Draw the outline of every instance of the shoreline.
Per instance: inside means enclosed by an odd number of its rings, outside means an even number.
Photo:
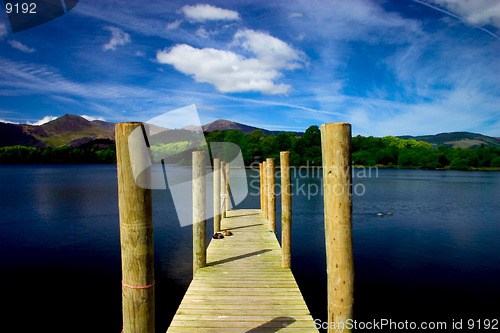
[[[397,166],[377,165],[373,166],[357,165],[352,165],[352,169],[390,169],[413,170],[418,170],[441,171],[445,170],[458,171],[484,171],[491,172],[500,171],[500,167],[472,167],[468,169],[464,170],[457,169],[453,169],[449,167],[441,168],[434,168],[436,169],[417,167],[401,167]],[[117,165],[114,163],[0,163],[0,165],[11,165],[9,166],[18,165],[83,165]],[[323,166],[315,166],[305,165],[303,166],[290,166],[290,168],[301,169],[319,169]],[[254,166],[245,166],[244,169],[249,170],[259,170],[259,168]],[[178,165],[178,167],[183,168],[190,168],[190,166]],[[152,165],[162,165],[159,163],[155,163]],[[279,169],[279,165],[277,165],[275,169]],[[211,168],[208,165],[207,168]]]

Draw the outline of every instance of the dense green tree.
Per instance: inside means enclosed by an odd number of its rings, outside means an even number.
[[[469,168],[469,164],[467,160],[466,159],[462,159],[459,158],[455,159],[450,163],[450,167],[451,169],[460,170],[468,170]]]
[[[294,142],[295,138],[295,134],[291,133],[279,133],[276,138],[276,142],[277,146],[280,151],[289,151],[292,149]]]
[[[500,167],[500,156],[498,156],[494,157],[491,161],[490,166],[493,167]]]
[[[305,144],[310,147],[315,146],[321,146],[321,135],[319,127],[315,125],[314,125],[312,126],[311,126],[307,129],[302,137],[302,140],[303,138]]]

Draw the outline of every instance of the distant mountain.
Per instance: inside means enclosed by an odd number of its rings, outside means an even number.
[[[36,131],[30,131],[30,125],[26,125],[6,123],[0,122],[0,147],[7,146],[21,145],[26,146],[30,146],[40,148],[46,147],[46,144],[41,140],[31,133]]]
[[[96,140],[103,139],[114,140],[114,124],[100,121],[92,122],[85,119],[79,116],[67,114],[42,125],[10,124],[0,123],[0,146],[24,145],[42,148],[47,147],[57,147],[67,145],[76,147],[90,142]]]
[[[216,130],[238,130],[246,134],[248,134],[255,130],[259,130],[260,128],[255,127],[223,119],[220,119],[208,124],[203,126],[203,131],[208,133],[209,132]]]
[[[436,135],[414,136],[398,136],[398,138],[405,139],[410,139],[427,142],[436,147],[443,145],[450,147],[457,148],[471,148],[480,147],[482,143],[486,147],[500,147],[500,139],[498,138],[486,136],[481,134],[466,132],[451,132],[449,133],[441,133]]]
[[[92,123],[106,130],[113,131],[115,130],[115,123],[98,120],[93,120]]]
[[[181,129],[197,133],[201,133],[203,131],[201,127],[193,125],[188,125],[190,126],[186,126]]]
[[[74,115],[67,114],[54,120],[42,125],[13,124],[0,122],[0,147],[19,145],[41,148],[48,147],[57,147],[65,145],[76,147],[95,144],[108,145],[114,141],[114,131],[115,123],[97,120],[89,121],[82,117]],[[484,146],[500,147],[500,138],[491,137],[479,134],[466,132],[453,132],[434,135],[416,136],[399,136],[399,138],[428,142],[435,147],[442,145],[465,148]],[[152,125],[148,126],[149,137],[152,145],[156,142],[170,142],[173,137],[176,139],[190,136],[189,132],[197,131],[195,126],[187,126],[180,130],[172,130]],[[256,130],[262,130],[264,135],[284,133],[283,131],[271,131],[227,120],[220,119],[203,126],[203,132],[208,133],[215,130],[238,130],[246,134]],[[303,134],[295,132],[299,136]]]
[[[203,130],[206,134],[214,130],[238,130],[246,134],[248,134],[256,130],[262,130],[264,135],[268,135],[270,134],[277,135],[281,133],[285,133],[288,131],[272,131],[243,124],[227,120],[221,119],[208,124],[204,125]],[[292,132],[300,136],[304,133],[298,132]]]

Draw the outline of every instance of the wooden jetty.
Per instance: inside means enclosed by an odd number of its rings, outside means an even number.
[[[282,268],[282,251],[274,233],[268,231],[268,223],[260,210],[236,210],[227,212],[227,217],[220,222],[223,229],[231,230],[233,234],[222,239],[212,239],[207,250],[207,266],[198,269],[171,323],[168,333],[200,331],[201,332],[273,332],[277,331],[310,332],[318,332],[291,271],[289,268]]]
[[[276,237],[276,208],[275,159],[267,158],[260,166],[260,209],[231,210],[229,196],[231,192],[229,163],[214,158],[214,233],[228,230],[233,233],[222,238],[212,238],[207,249],[206,242],[206,154],[202,151],[194,151],[193,159],[193,279],[168,329],[167,333],[186,332],[317,332],[316,326],[291,271],[291,233],[292,227],[290,169],[290,153],[281,151],[280,158],[282,247]],[[123,123],[116,126],[122,265],[123,333],[155,333],[155,308],[151,190],[140,186],[134,178],[133,170],[147,170],[150,155],[139,150],[145,145],[130,133],[143,125],[139,123]],[[351,127],[344,122],[322,125],[323,180],[325,211],[325,231],[328,283],[328,323],[346,323],[352,316],[354,272],[352,253],[351,147]],[[151,183],[150,172],[141,172],[140,184]],[[328,325],[328,332],[351,332],[346,328],[336,329]],[[131,164],[132,154],[135,158]]]

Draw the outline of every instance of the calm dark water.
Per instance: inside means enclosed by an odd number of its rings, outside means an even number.
[[[355,315],[358,320],[372,320],[378,318],[409,320],[498,319],[500,291],[500,173],[478,172],[399,170],[372,170],[371,175],[355,169],[355,184],[353,232],[356,276],[355,285]],[[0,269],[3,302],[8,306],[2,317],[5,324],[15,324],[19,332],[43,331],[58,332],[121,332],[121,277],[116,172],[114,165],[2,166],[0,170]],[[292,268],[314,318],[326,319],[326,277],[322,197],[319,192],[322,177],[317,172],[302,170],[294,179],[293,216],[293,245]],[[170,193],[154,190],[154,202],[157,332],[165,331],[191,279],[191,228],[179,226]],[[249,195],[239,208],[258,208],[258,196]],[[390,211],[395,214],[380,217],[375,214]],[[249,181],[257,174],[249,172]]]

